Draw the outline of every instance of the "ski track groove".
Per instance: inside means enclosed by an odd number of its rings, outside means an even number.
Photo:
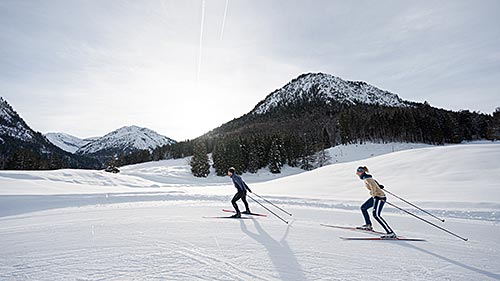
[[[224,273],[231,275],[231,277],[236,278],[239,280],[247,280],[241,278],[239,274],[233,272],[242,273],[252,278],[256,278],[262,280],[268,280],[268,277],[263,277],[254,273],[249,270],[243,270],[236,266],[232,263],[220,258],[217,258],[211,255],[203,253],[194,249],[195,248],[200,249],[191,243],[187,242],[187,244],[191,244],[192,248],[184,247],[171,243],[168,244],[179,249],[174,251],[178,252],[177,253],[192,259],[210,266]],[[221,265],[226,265],[232,268],[232,271],[225,271],[221,270]],[[157,245],[164,249],[168,249],[168,247],[161,246],[161,244],[166,244],[164,241],[160,242],[156,241]],[[203,257],[203,259],[197,258],[199,257]],[[187,241],[181,241],[185,243]]]
[[[164,267],[158,266],[159,262],[173,260],[176,264],[182,264],[182,259],[179,263],[176,257],[162,256],[156,253],[151,253],[153,248],[157,248],[165,252],[172,252],[196,263],[205,265],[211,270],[215,269],[230,280],[263,280],[276,279],[275,274],[264,277],[254,271],[209,253],[210,249],[201,248],[197,245],[186,240],[178,239],[172,242],[145,237],[143,232],[136,232],[140,238],[148,238],[147,241],[136,238],[124,238],[135,244],[131,246],[117,245],[96,249],[95,246],[71,250],[69,249],[60,252],[54,251],[46,254],[23,252],[14,265],[8,266],[0,261],[0,271],[9,273],[0,275],[0,279],[9,278],[30,280],[34,276],[46,278],[53,277],[56,281],[66,277],[64,271],[72,272],[78,276],[75,280],[117,280],[138,278],[134,274],[139,270],[148,271],[147,279],[158,278],[158,274],[166,274],[170,277],[181,279],[194,279],[213,280],[213,276],[206,277],[195,273],[188,272],[180,273]],[[328,260],[347,259],[352,259],[351,255],[343,255],[338,252],[324,252],[319,249],[312,249],[294,253],[303,260],[307,260],[309,270],[302,269],[303,273],[313,280],[320,279],[325,275],[317,276],[315,270],[319,270],[331,264],[321,262],[323,257]],[[445,264],[437,258],[431,258],[410,271],[411,280],[445,280],[457,265]],[[446,247],[447,251],[443,256],[454,256],[458,263],[467,263],[467,259],[462,255],[462,249],[455,246],[452,240],[442,238],[433,234],[432,241]],[[122,265],[111,269],[104,268],[97,262],[86,262],[86,269],[72,267],[78,264],[80,255],[91,255],[102,254],[104,263],[118,259]],[[37,231],[56,232],[60,229],[40,223],[19,227],[12,227],[8,230],[0,231],[0,235]],[[320,226],[318,221],[309,221],[300,220],[297,225],[301,228],[308,227],[319,232],[332,233],[346,233],[350,230],[335,229],[331,230],[326,227]],[[389,263],[399,265],[394,270],[400,276],[408,275],[408,268],[396,262],[403,257],[401,253],[388,258]],[[349,269],[339,272],[332,268],[333,272],[341,276],[338,280],[355,280],[356,273]],[[109,228],[109,225],[100,225],[92,220],[81,219],[79,220],[96,226]],[[145,264],[139,258],[142,252],[147,253],[143,255],[155,262]],[[217,237],[213,236],[216,246],[214,254],[224,250],[220,247]],[[468,245],[475,246],[469,250],[478,250],[481,246],[479,242],[470,241]],[[104,229],[114,235],[122,236],[120,230]],[[376,267],[361,262],[366,269],[376,271]],[[139,256],[132,257],[119,255],[130,251]],[[497,253],[497,249],[490,249],[487,253],[492,256]],[[64,221],[60,227],[72,226],[72,224]],[[246,236],[242,236],[239,241],[250,239]],[[191,220],[180,220],[184,223],[191,223]],[[120,275],[112,277],[116,272],[118,268]],[[435,260],[439,262],[437,267],[433,267]],[[160,256],[162,260],[158,261],[154,258]],[[457,277],[459,272],[450,276]],[[153,244],[145,246],[145,242]],[[464,276],[471,276],[469,272]],[[25,258],[29,263],[23,262]],[[358,261],[364,261],[361,257]]]

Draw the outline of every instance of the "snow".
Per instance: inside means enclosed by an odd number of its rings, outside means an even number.
[[[224,215],[219,209],[229,208],[234,189],[227,176],[220,180],[189,178],[183,170],[186,159],[147,163],[125,167],[119,175],[97,171],[70,170],[48,171],[0,171],[0,280],[500,280],[500,243],[498,236],[500,217],[500,190],[495,176],[499,173],[500,143],[487,143],[417,148],[327,166],[308,172],[301,172],[271,180],[263,170],[252,179],[249,174],[242,175],[254,191],[289,211],[293,218],[273,209],[292,223],[286,225],[251,200],[250,205],[253,211],[267,213],[269,217],[250,220],[218,220],[201,217]],[[445,218],[445,224],[424,216],[435,223],[469,239],[465,242],[388,206],[384,210],[384,217],[400,236],[425,238],[428,242],[366,241],[341,241],[340,236],[363,237],[367,234],[323,227],[319,223],[346,225],[363,224],[359,206],[369,195],[362,182],[353,174],[358,165],[367,165],[376,179],[385,185],[387,189]],[[413,211],[411,207],[389,195],[390,202]],[[162,176],[175,178],[162,181]],[[172,164],[171,171],[164,167]],[[145,172],[156,167],[157,171]]]
[[[393,142],[385,143],[376,143],[366,142],[368,143],[359,144],[341,145],[337,146],[327,149],[328,154],[330,155],[331,159],[330,163],[342,163],[365,159],[389,153],[405,150],[428,147],[431,147],[431,145],[418,143],[397,143]]]
[[[0,135],[4,135],[16,138],[27,142],[32,140],[34,136],[33,137],[33,132],[20,121],[21,119],[13,109],[8,104],[4,99],[0,97],[0,119],[4,121],[0,125]]]
[[[150,150],[162,146],[174,143],[176,142],[169,138],[159,134],[152,130],[135,126],[125,126],[110,133],[80,148],[76,153],[83,154],[87,154],[99,152],[100,150],[113,149],[119,147],[125,150],[129,149]]]
[[[63,150],[71,153],[75,153],[78,149],[84,146],[93,141],[92,139],[81,139],[77,137],[64,133],[49,133],[45,134],[45,136],[50,142]]]
[[[395,94],[377,88],[364,82],[358,81],[347,81],[331,75],[322,73],[311,73],[302,75],[293,80],[282,88],[275,91],[268,96],[265,100],[258,104],[252,112],[255,114],[263,114],[278,106],[291,104],[299,100],[309,100],[313,97],[311,91],[313,87],[317,87],[317,93],[314,93],[315,98],[320,98],[327,103],[336,102],[351,104],[356,104],[360,103],[369,104],[376,104],[394,107],[403,107],[409,105]]]

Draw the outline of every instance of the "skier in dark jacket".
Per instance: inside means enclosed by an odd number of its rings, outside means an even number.
[[[247,210],[243,212],[243,214],[247,214],[251,213],[246,199],[247,189],[251,194],[252,192],[245,182],[244,182],[242,178],[236,174],[235,173],[235,168],[231,167],[228,171],[228,176],[232,178],[233,183],[237,190],[237,192],[234,196],[231,202],[236,212],[237,213],[231,217],[239,218],[241,217],[241,213],[236,202],[240,199],[242,200],[244,204],[246,209]]]

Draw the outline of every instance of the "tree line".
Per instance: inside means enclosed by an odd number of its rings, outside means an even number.
[[[464,110],[456,112],[432,107],[426,103],[414,103],[407,107],[390,107],[362,104],[355,105],[333,104],[327,105],[323,102],[308,101],[280,108],[276,108],[263,115],[248,114],[225,124],[198,138],[160,147],[153,150],[141,150],[124,153],[115,153],[114,156],[99,160],[67,153],[47,143],[45,148],[4,136],[0,140],[0,169],[48,169],[71,168],[100,168],[103,164],[120,166],[152,161],[192,156],[191,167],[194,175],[204,177],[210,173],[210,167],[214,168],[216,174],[222,176],[226,174],[228,168],[234,166],[239,173],[247,172],[254,173],[263,168],[267,168],[273,173],[279,173],[285,164],[308,170],[313,168],[315,163],[324,163],[328,156],[323,153],[324,149],[338,145],[368,142],[409,142],[435,144],[457,143],[481,139],[500,140],[500,106],[492,115]],[[36,137],[42,143],[43,136],[36,132]],[[210,159],[206,154],[212,154]]]
[[[266,167],[273,173],[279,173],[284,164],[305,169],[313,169],[313,163],[319,162],[324,163],[328,156],[323,153],[324,149],[337,145],[370,142],[405,142],[424,143],[438,145],[485,139],[492,140],[500,140],[500,107],[491,115],[465,110],[456,112],[432,107],[426,103],[413,103],[407,107],[390,107],[362,104],[346,106],[336,105],[328,107],[323,104],[315,104],[311,107],[310,103],[296,105],[292,108],[279,109],[263,116],[244,116],[220,127],[198,139],[179,143],[170,147],[168,154],[174,158],[193,155],[192,164],[193,175],[204,176],[209,172],[205,154],[212,153],[212,165],[219,176],[225,175],[229,167],[234,166],[237,171],[255,173],[258,169]],[[197,167],[204,167],[201,173]]]

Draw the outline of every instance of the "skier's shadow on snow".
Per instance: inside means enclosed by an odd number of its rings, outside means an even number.
[[[493,279],[500,280],[500,274],[498,274],[484,270],[471,266],[465,264],[457,261],[432,252],[428,250],[418,247],[410,243],[398,243],[398,246],[399,245],[416,250],[435,257],[455,265],[475,272],[479,274],[481,274]]]
[[[247,227],[244,221],[240,221],[240,225],[242,232],[265,247],[272,262],[279,275],[281,280],[306,280],[301,266],[298,262],[293,252],[290,248],[286,240],[291,226],[289,224],[284,235],[279,241],[275,239],[266,232],[256,220],[252,220],[257,231],[257,233],[250,232]]]

